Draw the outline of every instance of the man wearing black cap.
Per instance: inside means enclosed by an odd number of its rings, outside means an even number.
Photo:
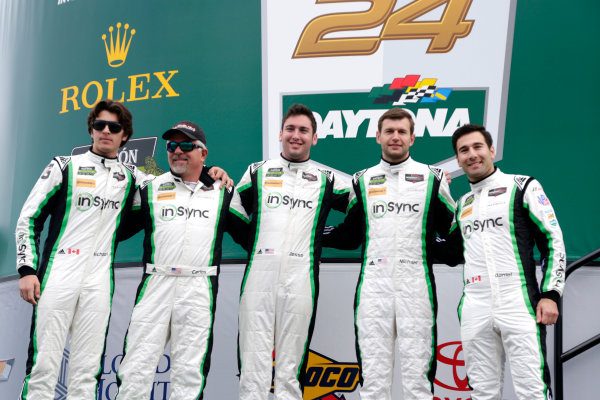
[[[163,138],[167,140],[167,150],[171,171],[140,184],[140,192],[141,214],[139,219],[144,225],[145,232],[143,261],[145,265],[145,272],[139,287],[124,348],[125,354],[117,375],[119,389],[118,400],[150,399],[155,372],[166,343],[171,339],[171,369],[172,399],[201,399],[209,370],[212,345],[212,334],[215,312],[222,236],[225,230],[231,233],[235,241],[241,244],[246,242],[247,225],[232,227],[237,220],[227,216],[232,196],[239,196],[232,189],[218,190],[218,181],[213,180],[203,167],[208,152],[205,133],[194,122],[182,121],[164,133]]]

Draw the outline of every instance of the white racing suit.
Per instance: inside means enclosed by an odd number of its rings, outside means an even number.
[[[60,370],[67,334],[71,333],[68,381],[68,399],[92,399],[96,397],[97,385],[101,375],[101,364],[111,307],[114,283],[112,265],[116,247],[116,237],[123,211],[130,207],[136,187],[141,177],[135,167],[88,152],[84,154],[71,157],[56,157],[43,172],[23,206],[16,228],[17,252],[17,265],[20,275],[37,274],[41,285],[41,296],[33,312],[28,359],[21,399],[54,399],[54,392]],[[51,218],[42,256],[40,254],[40,233],[49,214]]]
[[[272,382],[273,354],[275,349],[275,398],[301,400],[308,352],[314,325],[319,285],[318,280],[318,266],[321,250],[322,233],[329,210],[333,208],[343,211],[347,208],[349,188],[330,171],[320,169],[309,161],[297,163],[288,161],[280,158],[252,164],[245,173],[236,188],[242,201],[232,201],[231,212],[243,219],[247,215],[251,215],[250,235],[251,241],[249,259],[241,287],[239,319],[239,336],[240,400],[267,399]]]
[[[119,389],[117,399],[121,400],[150,399],[157,366],[166,344],[170,339],[171,373],[171,400],[202,399],[210,364],[222,239],[225,229],[232,231],[228,214],[230,201],[234,194],[233,189],[219,189],[220,181],[216,182],[204,171],[194,190],[170,172],[157,177],[152,182],[144,182],[140,187],[141,213],[134,219],[144,225],[145,232],[143,261],[145,265],[145,273],[139,286],[130,324],[124,346],[124,356],[117,374]],[[241,237],[247,241],[241,229],[232,232],[235,240]],[[247,224],[242,224],[247,231]]]
[[[443,237],[448,235],[454,213],[454,202],[450,194],[448,184],[442,170],[415,161],[410,157],[401,163],[391,164],[382,159],[379,164],[355,174],[348,213],[344,223],[324,235],[324,246],[346,249],[356,248],[362,242],[362,265],[355,298],[355,325],[357,357],[361,370],[361,400],[391,400],[396,339],[400,357],[399,363],[402,376],[402,399],[432,399],[436,365],[436,317],[437,309],[436,290],[433,269],[433,245],[437,234]]]
[[[501,399],[505,355],[507,353],[517,398],[524,400],[550,399],[550,376],[546,359],[545,326],[536,323],[536,306],[541,297],[558,301],[563,290],[566,255],[561,231],[554,211],[540,184],[532,177],[504,174],[497,168],[494,173],[481,181],[471,185],[472,191],[461,197],[458,202],[455,225],[449,241],[463,244],[457,247],[458,251],[464,249],[464,290],[458,311],[461,324],[461,334],[469,383],[473,390],[471,394],[473,400]],[[539,286],[536,277],[536,267],[533,255],[534,241],[541,253],[543,278]]]

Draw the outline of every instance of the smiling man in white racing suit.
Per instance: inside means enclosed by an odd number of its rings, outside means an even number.
[[[68,381],[68,399],[93,399],[96,395],[110,312],[114,285],[112,264],[116,248],[116,237],[123,211],[131,205],[136,187],[142,177],[135,167],[117,161],[118,150],[133,134],[131,114],[121,103],[103,99],[92,109],[88,117],[88,130],[92,139],[92,148],[84,154],[68,157],[55,157],[41,175],[23,206],[16,228],[17,252],[17,268],[21,277],[19,286],[22,298],[34,305],[28,358],[21,399],[53,399],[67,336],[71,333]],[[52,216],[42,256],[40,254],[40,235],[48,216]]]
[[[448,234],[454,213],[454,202],[450,194],[448,183],[441,169],[414,161],[410,156],[409,150],[415,140],[413,119],[405,109],[393,108],[384,113],[379,119],[376,139],[383,149],[380,164],[354,174],[347,217],[344,222],[333,230],[326,230],[323,245],[343,249],[355,249],[362,243],[362,265],[355,298],[355,324],[357,359],[361,368],[361,384],[360,396],[362,400],[391,400],[396,339],[398,343],[403,399],[432,399],[436,365],[436,322],[437,306],[435,281],[433,271],[433,252],[437,234],[444,237]]]
[[[238,243],[247,244],[247,225],[236,218],[228,218],[231,199],[238,194],[232,188],[219,190],[219,182],[209,176],[204,165],[207,154],[206,137],[202,129],[191,121],[182,121],[162,135],[167,141],[168,158],[171,171],[140,184],[141,213],[132,218],[133,231],[142,224],[145,231],[143,260],[145,267],[145,273],[139,286],[129,328],[124,344],[124,356],[117,375],[119,388],[117,400],[149,399],[151,395],[156,368],[166,344],[170,340],[172,400],[202,399],[210,364],[223,232],[227,229]]]
[[[275,349],[275,400],[301,400],[308,351],[314,325],[319,287],[318,266],[321,250],[322,233],[330,207],[343,211],[347,208],[349,188],[330,171],[317,166],[309,160],[311,146],[317,143],[316,123],[312,113],[306,106],[294,104],[284,116],[279,137],[282,144],[281,157],[250,165],[236,188],[242,201],[232,201],[231,212],[248,221],[246,215],[251,215],[250,235],[251,239],[249,258],[241,288],[239,318],[239,336],[240,400],[268,399],[272,379],[273,353]]]
[[[457,129],[452,139],[459,166],[464,170],[471,184],[471,191],[459,199],[452,233],[446,243],[456,257],[464,253],[464,291],[459,306],[461,333],[468,379],[473,390],[471,396],[473,400],[502,399],[503,373],[506,353],[508,358],[516,395],[519,400],[551,400],[550,374],[546,360],[545,325],[553,325],[558,317],[557,303],[563,291],[566,256],[562,234],[553,208],[540,183],[529,176],[504,174],[492,164],[495,153],[491,136],[482,125],[466,125]],[[538,286],[533,250],[534,244],[539,248],[542,262],[542,280]]]

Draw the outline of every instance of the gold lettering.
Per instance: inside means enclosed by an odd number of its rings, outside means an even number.
[[[168,71],[169,75],[168,78],[164,78],[165,71],[157,72],[152,73],[158,78],[162,85],[160,88],[152,98],[159,98],[161,97],[160,93],[164,87],[167,92],[166,97],[172,97],[179,96],[179,94],[175,92],[169,83],[168,83],[173,76],[175,74],[179,72],[177,69],[173,71]]]
[[[136,97],[136,93],[139,89],[140,93],[141,93],[143,89],[143,81],[138,83],[137,78],[145,78],[148,83],[150,80],[150,74],[143,74],[133,75],[129,76],[130,82],[130,95],[127,101],[133,101],[144,100],[149,98],[149,90],[146,90],[144,97]]]
[[[83,105],[87,108],[92,108],[96,103],[100,101],[102,97],[103,91],[102,87],[100,83],[96,81],[90,81],[84,88],[82,92],[81,100]],[[88,90],[92,85],[97,87],[97,98],[91,103],[90,104],[87,100],[87,94]]]
[[[118,79],[116,78],[112,78],[110,79],[106,79],[107,85],[108,83],[107,94],[107,98],[115,100],[114,97],[113,99],[114,86],[114,82]],[[121,96],[122,97],[118,100],[115,101],[123,102],[125,97],[124,92],[123,91]]]
[[[71,101],[73,105],[73,110],[79,110],[80,108],[77,101],[77,97],[79,90],[77,86],[72,86],[61,89],[63,95],[62,98],[62,107],[59,113],[66,113],[69,111],[67,107],[67,101]],[[72,97],[68,95],[69,90],[73,91]]]

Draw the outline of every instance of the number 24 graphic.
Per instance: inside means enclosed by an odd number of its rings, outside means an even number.
[[[337,13],[318,16],[308,23],[301,34],[292,58],[363,55],[370,55],[377,51],[382,40],[417,39],[431,39],[427,53],[445,53],[452,49],[457,39],[465,37],[469,35],[474,24],[474,20],[464,20],[473,0],[416,0],[393,12],[397,0],[316,0],[316,4],[327,3],[369,2],[372,6],[366,11],[347,13]],[[335,32],[363,30],[377,27],[384,24],[379,36],[339,38],[332,38],[324,39],[325,35]],[[447,4],[439,21],[413,21],[418,17],[422,16],[444,4]]]

